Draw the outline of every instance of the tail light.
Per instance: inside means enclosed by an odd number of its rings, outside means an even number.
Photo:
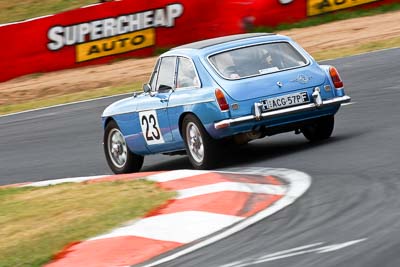
[[[219,106],[221,111],[225,111],[229,110],[229,106],[223,93],[222,90],[217,88],[215,91],[216,100],[217,100]]]
[[[342,88],[343,86],[343,81],[342,81],[338,72],[336,68],[334,67],[330,67],[329,70],[330,75],[334,84],[335,88]]]

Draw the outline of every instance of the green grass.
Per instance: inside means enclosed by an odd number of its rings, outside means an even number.
[[[81,241],[106,232],[138,217],[142,216],[174,196],[174,192],[166,192],[157,187],[152,182],[141,180],[136,181],[91,183],[82,183],[76,184],[70,183],[38,188],[29,187],[25,188],[0,188],[0,267],[18,267],[22,266],[39,267],[46,263],[64,247],[72,242]]]
[[[356,46],[342,48],[332,49],[316,52],[311,55],[318,61],[322,60],[331,59],[349,56],[374,51],[391,48],[400,47],[400,36],[395,38],[389,39],[382,41],[374,41]]]
[[[355,18],[376,15],[396,11],[400,10],[400,3],[393,3],[391,4],[384,5],[371,9],[366,9],[348,10],[338,11],[330,13],[323,14],[311,17],[305,20],[299,22],[288,24],[283,23],[275,27],[256,27],[252,32],[273,32],[291,29],[296,28],[302,28],[319,25],[331,22]]]
[[[132,93],[132,95],[134,91],[140,91],[142,83],[136,83],[133,85],[125,86],[109,87],[101,88],[74,93],[32,100],[22,103],[16,104],[12,104],[0,105],[0,115],[8,114],[28,110],[46,107],[62,104],[69,103],[86,100],[108,96],[128,93]]]
[[[99,2],[98,0],[24,0],[14,1],[4,0],[0,0],[0,24],[18,21],[41,16],[53,14],[72,9]]]

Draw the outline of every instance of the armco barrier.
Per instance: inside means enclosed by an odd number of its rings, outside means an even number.
[[[247,15],[252,17],[252,21],[255,26],[276,26],[283,23],[291,23],[299,21],[312,16],[319,15],[344,9],[358,9],[363,8],[367,9],[374,8],[383,4],[386,4],[399,2],[399,0],[256,0],[247,2],[252,2],[247,10]]]
[[[222,1],[206,0],[196,1],[184,0],[180,1],[168,0],[138,1],[126,0],[98,4],[36,19],[0,26],[1,41],[0,46],[2,53],[0,64],[0,82],[11,78],[30,73],[51,71],[94,64],[101,64],[109,62],[118,57],[140,57],[152,55],[157,47],[169,47],[205,38],[237,33],[242,31],[237,19],[239,16],[235,13],[240,9],[232,8],[238,4]]]
[[[122,0],[111,2],[101,3],[57,14],[20,22],[0,25],[0,48],[2,52],[0,64],[0,82],[26,74],[45,72],[94,64],[102,64],[110,62],[117,58],[132,57],[141,57],[153,55],[157,48],[167,48],[197,40],[244,32],[246,28],[246,24],[258,26],[263,25],[274,26],[281,23],[298,21],[310,16],[356,6],[363,4],[363,7],[372,7],[386,3],[399,1],[397,0],[237,0],[162,0],[144,1]]]

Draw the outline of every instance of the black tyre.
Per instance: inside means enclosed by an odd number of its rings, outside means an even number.
[[[310,141],[313,142],[324,140],[329,138],[332,134],[334,127],[334,116],[332,115],[333,116],[329,116],[318,118],[316,121],[309,125],[304,127],[302,130],[303,135]]]
[[[217,146],[218,142],[209,135],[204,128],[202,124],[196,116],[189,114],[183,120],[182,126],[182,130],[183,138],[185,143],[187,154],[191,163],[195,169],[210,169],[216,166],[219,154],[217,150]]]
[[[107,125],[105,129],[103,140],[103,146],[107,162],[112,171],[116,174],[130,173],[139,171],[143,164],[144,157],[136,154],[130,151],[122,134],[118,126],[115,121],[110,121]]]

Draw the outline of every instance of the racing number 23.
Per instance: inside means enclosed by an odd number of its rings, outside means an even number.
[[[141,122],[143,126],[144,126],[146,130],[145,134],[145,138],[149,141],[156,139],[160,139],[160,134],[156,120],[154,115],[152,113],[149,117],[143,116]]]
[[[164,143],[164,142],[159,125],[156,112],[154,111],[148,111],[144,112],[140,112],[139,115],[143,135],[148,145],[155,144]]]

